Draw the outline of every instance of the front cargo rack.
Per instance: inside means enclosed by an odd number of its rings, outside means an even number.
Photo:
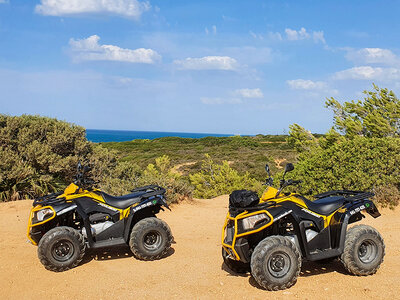
[[[56,192],[58,193],[54,193],[47,195],[34,199],[33,204],[33,206],[40,205],[44,206],[59,203],[65,201],[65,199],[64,197],[60,198],[56,198],[61,195],[62,195],[63,192]]]

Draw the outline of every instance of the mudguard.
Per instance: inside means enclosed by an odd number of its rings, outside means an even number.
[[[71,211],[75,210],[77,207],[78,206],[74,203],[64,203],[66,204],[57,205],[53,205],[53,207],[55,211],[57,216],[59,216]]]
[[[132,207],[131,207],[129,215],[126,221],[124,233],[124,240],[128,242],[129,236],[129,235],[134,224],[144,217],[148,214],[152,213],[146,212],[146,209],[154,207],[157,210],[163,210],[162,206],[166,207],[167,209],[171,210],[165,200],[164,197],[160,196],[153,196],[144,201],[140,204],[136,206]],[[144,212],[144,216],[140,216],[140,212]]]
[[[380,216],[381,215],[374,203],[370,200],[368,199],[364,199],[366,200],[358,201],[347,208],[348,212],[348,213],[350,216],[355,215],[355,214],[364,210],[368,213],[373,217],[376,218]]]

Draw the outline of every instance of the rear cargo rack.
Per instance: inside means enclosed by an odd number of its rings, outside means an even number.
[[[332,190],[334,191],[330,191],[322,193],[315,195],[314,196],[315,199],[326,198],[324,197],[335,196],[339,196],[354,195],[362,193],[365,193],[362,191],[342,190]]]
[[[348,201],[352,202],[360,200],[364,200],[364,199],[373,197],[374,195],[374,193],[370,192],[362,192],[364,193],[357,194],[353,196],[349,197],[345,197],[345,200]]]
[[[144,191],[147,192],[140,197],[149,198],[158,195],[160,195],[165,194],[166,190],[163,188],[157,185],[146,185],[148,186],[139,187],[132,190],[130,191],[133,192],[139,192]]]
[[[375,196],[374,195],[374,193],[370,192],[357,191],[347,190],[333,190],[335,191],[330,191],[318,194],[314,196],[315,199],[319,199],[332,196],[342,196],[348,201],[356,201],[361,200]]]

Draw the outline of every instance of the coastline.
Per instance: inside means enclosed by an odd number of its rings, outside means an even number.
[[[233,134],[202,133],[176,132],[149,131],[141,131],[119,130],[92,129],[86,129],[86,136],[89,141],[97,143],[102,142],[119,142],[130,141],[138,139],[147,139],[151,140],[164,137],[196,138],[211,137],[227,137],[235,135]]]

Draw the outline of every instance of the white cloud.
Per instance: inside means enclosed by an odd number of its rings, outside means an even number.
[[[281,33],[277,32],[268,32],[268,36],[270,39],[282,41],[283,40],[291,41],[308,40],[312,40],[316,43],[319,43],[326,44],[323,31],[308,31],[303,27],[299,29],[301,30],[290,29],[292,28],[287,28],[285,29],[285,33],[283,36]]]
[[[388,49],[376,48],[364,48],[359,50],[349,49],[347,51],[346,58],[351,61],[358,63],[369,64],[384,64],[388,65],[399,64],[400,60],[392,51]]]
[[[268,32],[266,35],[258,34],[250,30],[249,33],[253,38],[262,40],[266,38],[277,41],[291,41],[308,40],[312,40],[316,43],[321,43],[327,45],[325,40],[323,31],[308,31],[303,27],[298,30],[293,29],[289,28],[285,28],[284,33],[276,32]]]
[[[264,38],[262,34],[257,34],[250,30],[249,33],[254,39],[256,39],[263,40]]]
[[[286,36],[288,40],[299,40],[308,39],[310,38],[310,34],[308,33],[304,27],[303,27],[298,31],[287,28],[285,30]]]
[[[334,79],[341,80],[355,79],[356,80],[372,80],[387,81],[400,80],[400,69],[392,68],[386,68],[366,66],[361,66],[359,67],[355,67],[341,71],[335,73],[333,77]]]
[[[239,89],[234,91],[234,94],[240,97],[245,98],[263,98],[263,93],[260,88],[250,89],[247,88],[243,89]]]
[[[322,42],[320,43],[326,44],[326,41],[325,40],[323,31],[314,31],[312,35],[313,37],[314,42],[319,43],[317,42]]]
[[[228,56],[208,56],[200,58],[187,58],[183,60],[176,60],[173,62],[182,69],[195,70],[234,70],[237,68],[238,64],[235,59]]]
[[[295,79],[297,80],[288,80],[287,83],[292,89],[311,90],[321,90],[327,88],[327,84],[324,82],[320,81],[316,81],[300,79]]]
[[[213,35],[216,35],[217,33],[217,28],[214,24],[211,28],[211,31]],[[206,35],[207,35],[211,32],[210,31],[208,28],[209,27],[206,27],[205,30]]]
[[[9,3],[9,0],[0,0],[0,4],[4,4]]]
[[[249,89],[245,88],[246,89],[238,89],[232,92],[231,93],[232,97],[201,97],[200,99],[203,104],[212,105],[233,104],[239,104],[243,103],[243,100],[249,98],[263,98],[263,94],[261,90],[262,89],[257,88],[253,89]]]
[[[283,39],[282,35],[280,34],[282,33],[276,32],[269,32],[268,35],[269,38],[273,40],[275,40],[282,41]]]
[[[99,45],[100,36],[93,35],[85,39],[70,39],[69,43],[71,48],[73,57],[75,61],[118,61],[134,63],[143,63],[152,64],[160,60],[161,56],[154,50],[141,48],[135,50],[122,48],[112,45]]]
[[[200,98],[200,99],[203,104],[209,105],[213,105],[230,104],[238,104],[242,103],[242,100],[238,98],[226,98],[214,97],[215,98],[204,97]]]
[[[119,15],[130,18],[137,19],[141,16],[142,13],[148,11],[151,7],[148,1],[142,2],[135,0],[41,0],[40,4],[36,5],[35,12],[43,15],[58,16],[63,16],[83,14],[106,14]]]

